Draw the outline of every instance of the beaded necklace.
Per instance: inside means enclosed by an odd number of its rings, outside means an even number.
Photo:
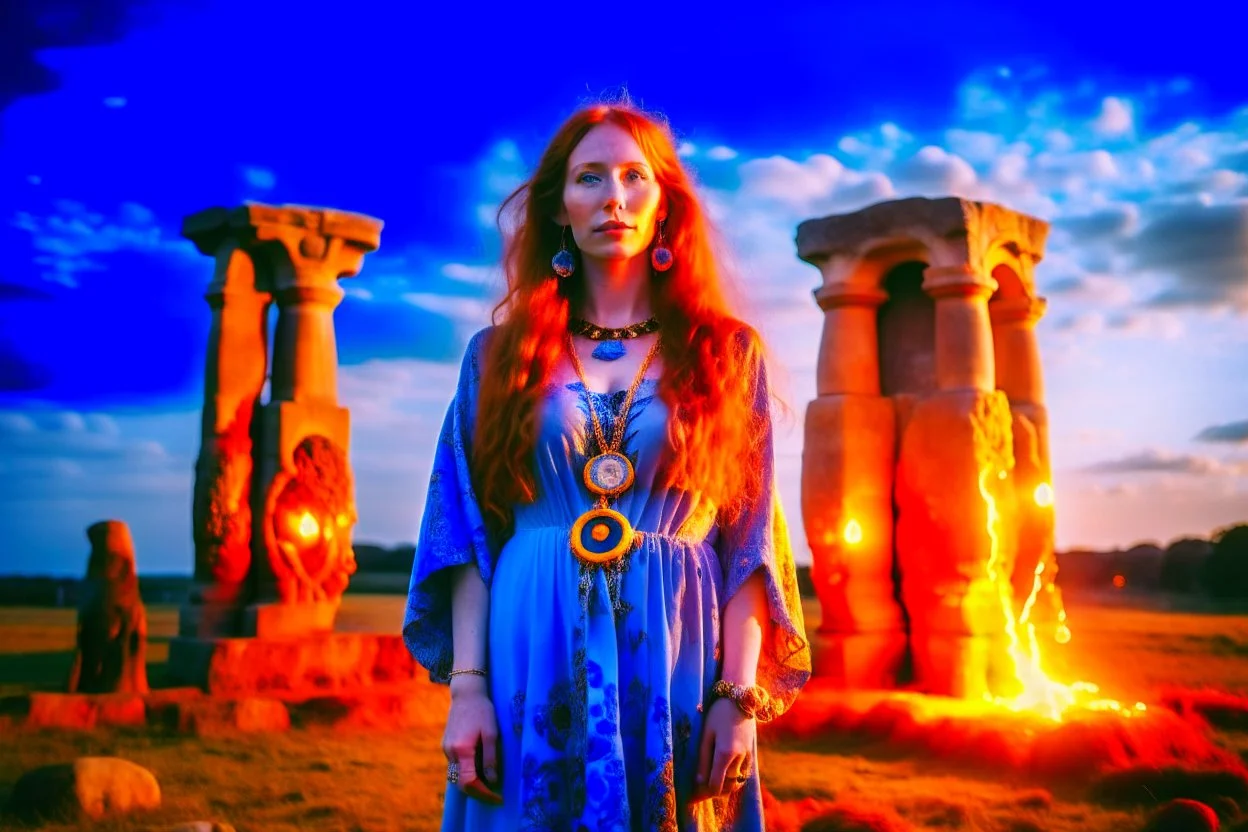
[[[627,518],[621,513],[609,507],[611,499],[619,496],[633,485],[635,474],[631,461],[620,450],[631,405],[646,371],[659,349],[660,343],[657,339],[643,360],[635,378],[629,387],[620,413],[616,418],[611,437],[608,441],[593,404],[583,369],[570,335],[567,339],[567,348],[574,368],[581,383],[599,452],[588,460],[582,473],[586,487],[597,496],[596,505],[579,516],[570,532],[570,543],[573,553],[587,564],[608,564],[621,558],[634,543],[635,534]]]

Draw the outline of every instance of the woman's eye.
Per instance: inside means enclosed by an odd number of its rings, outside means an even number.
[[[629,171],[629,175],[635,175],[636,179],[644,180],[646,178],[644,173],[638,169],[634,169]]]
[[[576,180],[579,182],[585,182],[590,179],[597,180],[598,177],[594,174],[588,173],[584,173]]]

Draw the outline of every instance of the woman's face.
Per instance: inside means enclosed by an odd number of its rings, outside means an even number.
[[[626,259],[645,254],[656,232],[656,224],[666,216],[666,201],[644,154],[632,136],[626,129],[608,123],[595,126],[582,139],[569,158],[563,193],[564,209],[554,219],[561,225],[570,226],[570,232],[583,256],[605,260]]]

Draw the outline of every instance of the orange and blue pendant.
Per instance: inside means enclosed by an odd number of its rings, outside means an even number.
[[[576,556],[585,562],[596,565],[609,564],[624,556],[634,543],[634,532],[627,518],[613,509],[600,507],[588,511],[581,515],[574,524],[571,533],[571,546]]]

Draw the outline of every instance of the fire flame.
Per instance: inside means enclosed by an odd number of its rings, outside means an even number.
[[[862,541],[863,536],[862,527],[856,519],[851,519],[844,525],[843,538],[847,544],[854,545]]]
[[[990,542],[990,554],[987,570],[989,579],[997,588],[1005,621],[1008,651],[1021,692],[1012,698],[1001,697],[986,693],[985,700],[1014,711],[1031,711],[1059,722],[1065,713],[1075,708],[1115,711],[1127,716],[1147,710],[1143,703],[1137,701],[1132,709],[1115,700],[1094,697],[1100,690],[1096,684],[1080,681],[1068,685],[1049,678],[1043,668],[1041,652],[1035,625],[1030,616],[1042,585],[1043,561],[1036,566],[1031,590],[1019,616],[1014,614],[1011,584],[998,574],[1000,552],[999,537],[1000,516],[995,499],[988,487],[993,467],[986,464],[981,471],[978,482],[980,493],[986,504],[986,529]],[[1071,634],[1066,624],[1066,611],[1061,608],[1054,638],[1060,645],[1069,642]],[[1035,489],[1034,497],[1037,505],[1044,507],[1052,503],[1052,488],[1043,483]],[[1008,474],[1004,470],[996,472],[999,479],[1005,479]],[[1020,625],[1026,635],[1020,639]]]

